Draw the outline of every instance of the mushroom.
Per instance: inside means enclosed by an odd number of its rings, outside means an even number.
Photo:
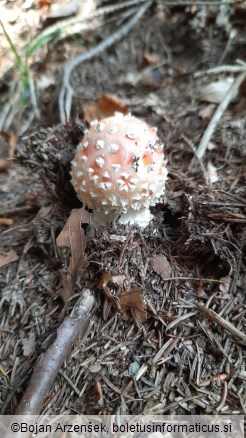
[[[85,205],[93,210],[93,214],[101,218],[99,222],[105,222],[120,215],[119,223],[137,223],[142,226],[146,226],[152,217],[148,207],[155,205],[162,197],[167,176],[166,162],[164,158],[163,147],[157,135],[157,128],[151,127],[143,121],[128,114],[115,113],[115,115],[99,121],[92,121],[90,125],[78,147],[72,165],[72,182],[78,197]]]

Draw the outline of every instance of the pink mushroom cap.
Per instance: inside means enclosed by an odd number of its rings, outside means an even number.
[[[96,211],[102,211],[107,214],[112,212],[123,213],[134,210],[139,210],[156,204],[163,194],[167,173],[166,164],[163,151],[163,147],[157,135],[157,129],[150,126],[143,121],[130,115],[124,115],[116,112],[114,116],[98,121],[91,122],[89,130],[85,134],[77,149],[72,165],[72,182],[79,199],[87,206]]]

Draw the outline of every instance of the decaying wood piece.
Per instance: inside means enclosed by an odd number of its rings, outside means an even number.
[[[86,288],[69,316],[65,318],[57,332],[57,336],[54,342],[49,348],[36,366],[28,386],[20,403],[17,409],[17,414],[26,416],[39,414],[61,366],[71,351],[75,342],[85,328],[88,321],[91,315],[91,312],[95,303],[95,299],[93,293]]]

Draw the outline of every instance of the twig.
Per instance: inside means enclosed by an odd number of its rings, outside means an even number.
[[[193,74],[195,78],[201,77],[207,75],[219,74],[224,73],[237,73],[244,72],[245,70],[245,65],[238,65],[240,66],[232,65],[224,65],[217,67],[213,68],[203,71],[199,71]]]
[[[91,291],[87,289],[83,293],[69,316],[65,318],[58,330],[56,339],[55,340],[38,363],[35,369],[22,399],[17,409],[17,415],[22,415],[27,416],[39,414],[61,366],[71,351],[75,342],[85,327],[93,307],[95,304],[95,299]]]
[[[178,317],[174,320],[166,327],[165,332],[167,332],[178,325],[182,322],[187,319],[189,319],[193,316],[196,315],[196,312],[191,312],[184,314]]]
[[[223,386],[221,400],[220,404],[217,406],[216,411],[216,412],[220,412],[224,406],[227,398],[228,390],[228,386],[226,381],[222,381]]]
[[[219,65],[222,64],[222,63],[226,57],[228,53],[231,48],[232,42],[235,38],[237,34],[236,30],[235,29],[231,29],[230,34],[229,32],[229,37],[225,48],[218,62]]]
[[[122,27],[105,39],[95,47],[87,52],[80,55],[68,63],[65,67],[63,77],[62,85],[59,96],[59,104],[60,118],[62,123],[69,122],[72,103],[73,92],[73,88],[70,83],[70,78],[74,68],[83,62],[87,61],[100,54],[108,48],[118,41],[130,31],[133,27],[141,18],[152,3],[152,0],[151,1],[147,1],[144,5],[140,7],[136,14],[125,24]]]
[[[181,136],[184,140],[190,147],[200,166],[203,174],[203,176],[206,182],[210,181],[209,180],[209,179],[206,169],[202,160],[197,158],[197,153],[195,145],[193,143],[186,135],[182,134]]]
[[[196,301],[195,303],[199,310],[211,319],[219,324],[223,327],[234,336],[240,340],[245,346],[246,344],[246,334],[245,334],[239,330],[233,325],[231,323],[220,316],[215,312],[211,309],[209,309],[202,304]]]
[[[223,100],[219,105],[216,110],[208,126],[203,135],[197,150],[196,154],[199,160],[203,157],[206,150],[208,144],[214,132],[216,127],[224,112],[228,106],[230,102],[232,97],[246,77],[246,70],[244,70],[235,80],[227,92]]]

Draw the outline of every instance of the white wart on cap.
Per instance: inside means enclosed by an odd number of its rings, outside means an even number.
[[[149,126],[143,121],[133,116],[117,113],[113,116],[99,121],[91,122],[90,128],[85,134],[77,149],[72,165],[72,182],[79,199],[87,206],[92,208],[94,212],[102,212],[106,215],[112,213],[129,213],[138,218],[136,213],[148,208],[158,202],[163,194],[167,173],[166,165],[163,152],[163,147],[157,135],[157,129]],[[127,215],[121,222],[138,222],[138,219],[132,219]]]

